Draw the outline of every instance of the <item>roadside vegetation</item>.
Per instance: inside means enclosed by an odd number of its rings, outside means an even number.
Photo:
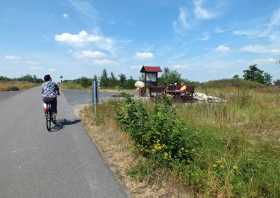
[[[228,96],[226,104],[182,104],[172,105],[167,98],[155,103],[136,101],[128,97],[125,101],[103,104],[99,108],[96,120],[99,125],[109,126],[106,120],[115,120],[114,125],[118,125],[123,132],[128,134],[135,147],[134,155],[139,156],[137,163],[128,169],[127,174],[139,182],[159,182],[160,178],[167,178],[167,172],[178,183],[183,185],[195,195],[214,197],[280,197],[280,162],[279,151],[280,125],[278,121],[280,112],[276,107],[280,105],[278,98],[280,92],[276,93],[256,90],[240,94],[237,90]]]
[[[130,143],[133,148],[129,155],[134,157],[134,163],[129,162],[126,171],[126,176],[139,183],[144,183],[149,186],[172,186],[173,190],[168,188],[172,195],[182,192],[173,189],[187,189],[192,197],[280,197],[280,135],[279,110],[280,102],[279,98],[280,94],[279,86],[272,86],[271,78],[260,80],[262,76],[256,77],[260,72],[265,79],[264,72],[261,72],[250,66],[244,73],[243,79],[237,78],[213,81],[205,83],[196,84],[196,90],[226,99],[224,103],[200,103],[174,104],[167,98],[159,98],[155,102],[138,100],[128,97],[124,100],[111,102],[99,105],[96,116],[92,114],[95,125],[104,126],[104,130],[109,130],[114,126],[112,133],[117,130],[126,135],[126,140],[120,140],[119,145]],[[248,72],[252,72],[250,78],[245,77]]]
[[[18,78],[10,78],[2,76],[0,76],[0,91],[15,91],[28,89],[38,85],[43,82],[43,80],[38,78],[34,75],[34,76],[29,75],[25,75],[25,76]]]

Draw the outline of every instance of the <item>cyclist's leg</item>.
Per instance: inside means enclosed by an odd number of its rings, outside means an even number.
[[[57,114],[57,98],[53,98],[51,102],[52,108],[52,112],[56,114]]]

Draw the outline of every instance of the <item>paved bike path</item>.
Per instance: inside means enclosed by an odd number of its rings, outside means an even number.
[[[39,88],[33,88],[10,98],[0,103],[0,198],[100,198],[118,198],[127,197],[127,195],[119,184],[114,178],[111,172],[104,163],[96,148],[84,131],[80,123],[71,124],[65,125],[63,129],[59,131],[50,133],[46,131]],[[59,112],[58,119],[64,118],[70,121],[75,120],[71,107],[67,102],[63,94],[58,100],[58,106]]]

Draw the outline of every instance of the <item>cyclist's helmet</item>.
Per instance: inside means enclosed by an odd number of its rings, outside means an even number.
[[[44,76],[44,81],[46,82],[51,80],[51,76],[48,74]]]

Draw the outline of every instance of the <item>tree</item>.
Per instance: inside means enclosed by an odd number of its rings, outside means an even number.
[[[120,74],[119,77],[119,83],[121,88],[126,88],[126,82],[127,80],[125,74]]]
[[[104,69],[101,76],[100,81],[100,86],[103,87],[108,87],[109,85],[109,80],[106,69]]]
[[[127,89],[131,89],[135,88],[135,82],[136,82],[131,75],[130,77],[127,81],[126,87]]]
[[[270,74],[266,73],[264,73],[264,84],[268,85],[272,85],[272,76]]]
[[[233,79],[240,79],[239,74],[238,76],[237,74],[233,76]]]
[[[92,80],[88,78],[84,77],[83,77],[79,79],[79,85],[80,83],[82,87],[85,88],[90,87],[92,84]]]
[[[8,81],[13,80],[9,78],[4,76],[0,76],[0,81]]]
[[[159,83],[162,84],[166,85],[176,83],[181,83],[183,81],[180,74],[175,70],[170,70],[169,68],[165,68],[163,73],[159,79]]]
[[[280,86],[280,79],[279,79],[275,81],[274,82],[275,87],[276,86]]]
[[[257,66],[256,63],[255,65],[251,65],[248,70],[244,70],[243,72],[243,76],[245,80],[248,80],[257,82],[263,84],[265,83],[264,75],[264,71],[260,70]]]
[[[118,80],[115,76],[113,72],[111,72],[110,82],[110,86],[114,87],[118,86]]]

